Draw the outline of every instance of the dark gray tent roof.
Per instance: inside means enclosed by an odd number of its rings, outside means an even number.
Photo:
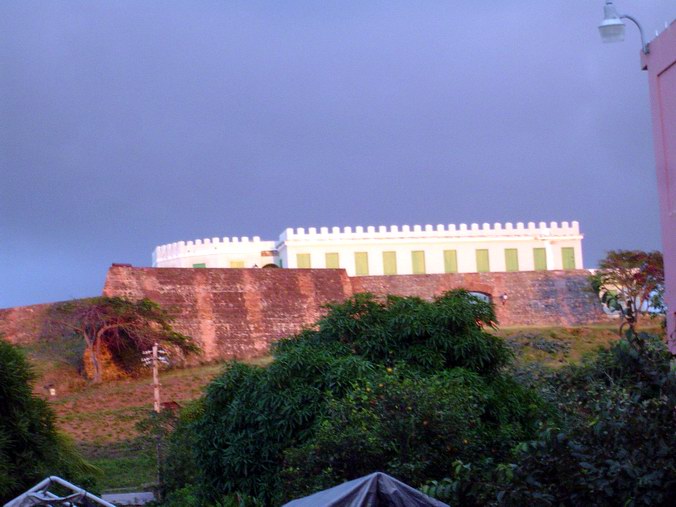
[[[418,507],[449,507],[448,505],[432,498],[386,474],[379,472],[356,479],[306,497],[294,500],[284,505],[284,507]]]

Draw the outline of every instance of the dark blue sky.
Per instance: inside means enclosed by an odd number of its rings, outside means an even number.
[[[164,2],[122,1],[40,2],[2,0],[0,12],[0,308],[100,294],[108,265],[117,261],[149,266],[154,245],[203,237],[257,235],[273,240],[286,227],[574,220],[581,222],[586,267],[593,267],[606,250],[621,248],[660,249],[647,77],[639,68],[639,33],[628,25],[625,43],[601,44],[596,27],[602,18],[602,0],[496,1],[204,1]],[[676,15],[673,0],[617,0],[618,9],[640,18],[650,38]]]

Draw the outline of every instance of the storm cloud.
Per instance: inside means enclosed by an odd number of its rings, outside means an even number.
[[[286,227],[580,220],[586,267],[593,267],[606,250],[621,248],[660,249],[659,224],[647,78],[640,68],[638,31],[628,25],[625,43],[602,45],[596,28],[602,16],[602,0],[414,2],[384,1],[333,1],[36,2],[4,0],[0,8],[0,308],[100,294],[107,267],[114,261],[150,266],[152,249],[158,244],[214,236],[254,236],[273,239]],[[676,15],[673,1],[617,0],[618,8],[640,19],[650,36]]]

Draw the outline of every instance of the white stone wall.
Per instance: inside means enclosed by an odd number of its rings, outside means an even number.
[[[275,262],[276,257],[262,255],[261,253],[275,251],[275,241],[262,241],[257,235],[252,238],[244,237],[210,238],[192,241],[182,241],[156,247],[153,253],[153,267],[193,267],[197,264],[202,264],[210,268],[227,268],[235,266],[250,268],[256,266],[261,267],[269,263]]]
[[[575,268],[583,268],[581,241],[583,237],[579,230],[579,223],[575,222],[524,223],[453,225],[397,226],[328,228],[286,229],[276,242],[262,241],[255,236],[251,242],[246,238],[229,238],[176,243],[157,247],[153,255],[153,265],[159,267],[190,267],[200,262],[209,267],[231,267],[230,263],[235,259],[245,259],[244,267],[261,266],[271,262],[272,257],[261,257],[261,251],[277,250],[274,262],[286,268],[297,268],[297,254],[309,254],[312,268],[326,268],[325,253],[339,253],[339,267],[346,269],[350,276],[356,276],[355,253],[365,251],[368,255],[368,275],[383,275],[383,251],[396,251],[397,274],[413,274],[412,251],[425,251],[425,273],[444,273],[444,250],[456,250],[458,272],[473,272],[477,270],[476,249],[488,249],[490,272],[506,271],[505,248],[517,249],[519,271],[534,270],[533,248],[546,248],[547,269],[563,269],[562,247],[573,247],[575,254]]]

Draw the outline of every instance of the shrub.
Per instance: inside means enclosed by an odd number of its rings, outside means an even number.
[[[669,368],[670,354],[659,339],[643,334],[640,348],[635,340],[623,340],[580,366],[567,369],[554,377],[552,382],[558,397],[558,408],[562,416],[560,429],[550,428],[537,439],[518,448],[514,482],[505,492],[504,501],[516,505],[535,501],[559,505],[666,505],[676,497],[676,435],[673,430],[676,410],[676,380]]]
[[[285,491],[291,498],[362,476],[377,470],[386,472],[409,484],[421,484],[433,478],[439,479],[451,473],[455,461],[473,462],[486,455],[496,459],[508,456],[512,446],[521,439],[528,438],[533,434],[540,414],[540,403],[533,393],[504,378],[487,378],[460,368],[450,369],[431,376],[408,376],[397,368],[390,374],[386,374],[357,387],[342,399],[332,401],[318,423],[315,434],[306,444],[286,451],[286,466],[283,473]]]
[[[5,341],[0,337],[0,415],[0,496],[0,503],[4,503],[49,475],[61,475],[67,479],[81,484],[90,485],[93,479],[88,475],[95,470],[85,463],[77,452],[71,440],[57,432],[53,413],[45,401],[35,396],[32,391],[32,386],[35,376],[23,353],[17,348]]]
[[[378,438],[381,444],[387,438],[401,441],[403,428],[412,423],[434,422],[435,431],[445,434],[450,444],[458,447],[457,438],[449,428],[459,428],[460,420],[471,412],[468,407],[454,411],[453,406],[465,407],[461,397],[479,384],[485,391],[479,417],[484,429],[504,424],[504,435],[520,434],[522,421],[533,415],[528,407],[524,417],[520,403],[492,403],[491,399],[504,398],[509,387],[499,373],[512,355],[499,338],[484,332],[483,327],[494,325],[493,307],[464,291],[451,291],[431,302],[417,298],[389,297],[382,302],[367,294],[358,295],[340,304],[329,305],[327,315],[313,328],[278,343],[273,350],[275,360],[266,369],[233,363],[208,386],[203,402],[204,413],[189,427],[194,434],[199,486],[205,501],[215,502],[229,494],[240,493],[253,496],[270,503],[279,503],[289,483],[298,481],[299,489],[307,489],[303,478],[287,476],[285,486],[280,475],[286,451],[291,463],[295,448],[317,445],[313,436],[328,439],[333,431],[336,453],[343,438],[356,446],[365,421],[378,421],[387,436]],[[405,449],[389,442],[386,456],[391,470],[399,470],[413,478],[423,477],[430,467],[415,462],[434,454],[430,446],[401,455]],[[384,385],[383,398],[368,398],[366,407],[360,397],[365,386],[375,386]],[[397,415],[395,407],[417,398],[417,388],[427,392],[417,401],[415,410]],[[331,416],[348,417],[350,427],[331,426]],[[390,368],[402,373],[401,380],[395,382],[381,377]],[[461,368],[453,381],[434,375]],[[438,409],[449,417],[444,424],[434,414]],[[448,393],[442,393],[444,385],[457,387]],[[362,462],[361,469],[371,469],[373,464]],[[344,470],[357,470],[346,462]],[[329,477],[336,478],[344,476],[333,472]],[[414,438],[425,439],[424,432]],[[465,392],[459,387],[467,383]]]

